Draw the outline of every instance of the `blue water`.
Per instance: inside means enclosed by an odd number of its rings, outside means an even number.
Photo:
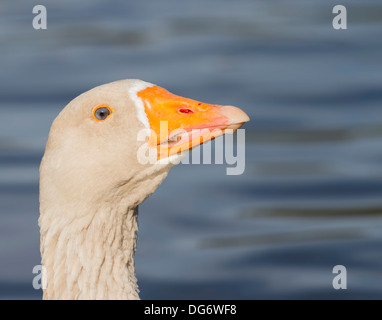
[[[288,1],[220,0],[174,1],[101,1],[29,2],[15,0],[1,3],[0,11],[0,299],[39,299],[42,293],[32,288],[32,268],[40,263],[38,217],[38,168],[52,120],[73,97],[97,85],[124,78],[139,78],[162,86],[174,93],[206,102],[235,105],[245,110],[253,120],[246,125],[246,170],[242,176],[226,176],[227,165],[180,165],[172,169],[169,176],[156,192],[140,206],[139,219],[140,230],[136,258],[137,275],[142,299],[382,299],[382,40],[382,4],[378,0],[342,1],[348,12],[348,30],[333,30],[333,1],[292,0]],[[32,28],[32,7],[37,4],[47,5],[49,29],[37,31]],[[347,290],[333,290],[334,265],[344,265],[347,270]]]

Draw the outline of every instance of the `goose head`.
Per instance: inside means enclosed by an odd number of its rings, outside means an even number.
[[[94,88],[82,94],[70,102],[60,113],[52,124],[40,170],[40,224],[42,264],[47,268],[47,288],[44,293],[46,298],[138,298],[132,257],[134,253],[137,228],[136,221],[136,207],[157,189],[167,175],[171,167],[178,162],[187,151],[198,145],[224,133],[228,130],[234,131],[250,118],[237,107],[207,104],[175,95],[160,87],[143,81],[130,79],[117,81]],[[129,279],[123,286],[117,277]],[[116,282],[105,284],[110,278]]]
[[[138,199],[129,199],[133,202],[139,203],[152,193],[165,177],[172,166],[180,161],[187,151],[203,142],[210,140],[228,131],[233,132],[249,119],[245,113],[236,107],[207,104],[175,95],[160,87],[140,80],[122,80],[99,86],[82,94],[66,106],[52,124],[41,168],[42,178],[41,185],[48,184],[47,188],[54,197],[57,204],[61,201],[67,203],[68,199],[72,202],[91,202],[104,199],[109,202],[108,195],[112,194],[111,190],[123,189],[127,194],[130,188],[136,189],[138,185],[143,192]],[[64,196],[61,200],[60,195]]]

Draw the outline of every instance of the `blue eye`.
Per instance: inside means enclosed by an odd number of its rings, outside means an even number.
[[[111,112],[111,110],[107,107],[98,107],[93,113],[94,118],[99,121],[101,121],[105,120],[110,116]]]

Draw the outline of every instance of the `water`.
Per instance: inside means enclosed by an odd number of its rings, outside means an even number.
[[[348,9],[348,29],[336,31],[332,27],[332,1],[204,1],[115,1],[112,5],[105,1],[67,1],[61,3],[39,2],[48,9],[48,30],[36,32],[32,27],[32,3],[18,0],[2,3],[0,10],[0,271],[0,299],[39,299],[42,293],[32,288],[32,267],[40,263],[38,219],[38,168],[51,122],[61,109],[75,96],[97,85],[124,78],[138,78],[158,84],[177,94],[207,102],[237,105],[249,114],[252,121],[246,125],[246,172],[240,176],[226,176],[226,165],[180,165],[172,169],[169,176],[154,194],[140,206],[139,222],[140,228],[136,265],[142,299],[296,299],[381,299],[382,195],[382,61],[382,6],[379,1],[341,1]],[[333,290],[334,265],[344,265],[348,272],[348,290]]]

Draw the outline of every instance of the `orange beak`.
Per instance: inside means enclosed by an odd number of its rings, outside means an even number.
[[[250,120],[247,114],[238,108],[231,106],[211,105],[175,95],[160,87],[156,86],[152,86],[142,90],[137,93],[144,103],[145,111],[150,124],[151,134],[148,141],[150,147],[157,147],[158,160],[192,148],[226,133],[232,133],[242,126],[246,122]]]

